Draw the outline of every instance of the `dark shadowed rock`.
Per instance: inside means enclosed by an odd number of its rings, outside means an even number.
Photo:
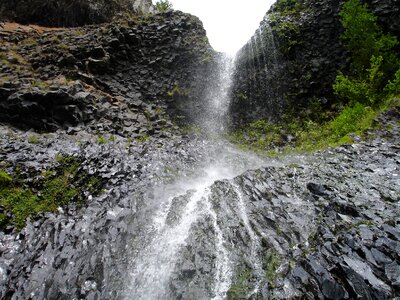
[[[3,0],[0,4],[0,21],[14,21],[26,24],[29,23],[51,26],[79,26],[89,24],[96,24],[110,21],[119,14],[126,13],[138,14],[143,13],[155,12],[150,0],[124,0],[120,1],[114,0],[89,0],[85,1],[73,0],[52,0],[48,1],[32,0],[21,0],[17,1],[9,0]]]
[[[337,104],[337,99],[333,92],[332,86],[339,70],[346,73],[350,64],[346,51],[340,39],[340,35],[344,30],[340,22],[338,14],[345,0],[300,0],[291,2],[287,1],[273,5],[260,24],[260,27],[237,55],[237,65],[232,92],[231,119],[232,125],[239,126],[255,120],[264,119],[277,122],[286,111],[293,114],[292,110],[305,112],[313,109],[312,105],[317,103],[323,108],[330,109]],[[400,22],[397,16],[400,15],[400,0],[365,0],[364,2],[378,18],[379,25],[383,26],[384,30],[400,38]],[[355,143],[360,139],[355,138]]]

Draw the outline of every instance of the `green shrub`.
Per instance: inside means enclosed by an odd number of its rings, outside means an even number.
[[[346,76],[340,72],[333,87],[336,94],[346,99],[351,103],[359,102],[368,105],[378,105],[384,101],[388,94],[396,91],[396,85],[398,85],[397,73],[400,66],[400,59],[394,49],[398,44],[397,38],[389,34],[384,34],[382,30],[377,23],[377,17],[372,14],[368,9],[366,5],[362,5],[359,0],[349,0],[344,5],[339,15],[345,31],[341,37],[346,47],[350,52],[352,59],[350,75]]]
[[[291,118],[287,117],[279,124],[272,124],[264,120],[254,122],[239,130],[234,131],[229,137],[230,141],[242,147],[256,152],[262,155],[273,156],[277,154],[273,151],[276,147],[280,147],[282,153],[289,152],[295,150],[299,152],[320,150],[325,148],[342,144],[347,144],[352,142],[348,134],[352,133],[361,134],[373,125],[373,121],[377,114],[372,108],[356,102],[347,106],[335,117],[331,120],[320,123],[314,122],[308,119],[297,118],[292,116]],[[294,137],[293,142],[287,142],[282,138],[289,135]]]
[[[187,97],[189,94],[188,90],[179,86],[180,85],[175,85],[172,90],[170,90],[166,92],[168,97],[172,97],[179,96]]]
[[[107,144],[107,140],[103,135],[99,135],[96,140],[96,143],[101,144]]]
[[[268,281],[269,287],[274,288],[275,286],[275,282],[278,276],[277,271],[280,265],[282,260],[278,253],[275,251],[271,249],[271,250],[267,251],[263,265],[264,268],[266,273],[266,277]]]
[[[385,72],[393,74],[397,69],[395,66],[399,64],[397,56],[393,49],[398,43],[397,38],[389,34],[385,35],[377,23],[377,17],[372,14],[368,9],[367,5],[362,5],[359,0],[349,0],[344,5],[339,15],[343,26],[346,29],[341,37],[346,47],[350,51],[352,58],[352,66],[355,73],[359,75],[363,76],[365,70],[370,64],[370,60],[372,56],[378,57],[382,55],[384,63],[383,68]]]
[[[40,139],[38,135],[33,134],[28,137],[28,142],[32,144],[36,144],[40,143]]]
[[[363,103],[367,105],[371,105],[378,101],[383,97],[383,92],[380,87],[383,79],[383,72],[381,71],[381,67],[383,58],[381,56],[377,58],[373,56],[371,58],[371,67],[367,70],[366,75],[364,79],[351,79],[347,76],[340,72],[336,79],[334,86],[333,86],[335,94],[343,97],[348,99],[352,103],[358,102]]]
[[[272,24],[273,22],[272,29],[274,36],[278,39],[279,43],[279,51],[285,54],[289,53],[293,47],[301,43],[300,31],[300,27],[298,25],[293,19],[284,17],[280,17],[280,15],[272,14],[270,17]]]
[[[227,299],[230,300],[235,300],[246,299],[246,297],[252,289],[252,285],[251,281],[252,277],[252,272],[250,269],[246,269],[240,273],[238,277],[235,281],[231,286],[227,293]]]
[[[263,150],[270,148],[279,144],[281,144],[281,135],[280,131],[282,127],[278,124],[274,124],[269,122],[265,120],[259,120],[249,124],[241,129],[237,130],[228,137],[232,142],[243,145],[247,145],[251,148]]]
[[[400,68],[396,73],[393,80],[389,82],[385,88],[385,91],[390,94],[396,95],[400,95]]]
[[[374,111],[369,107],[364,107],[361,103],[356,103],[351,106],[347,106],[335,119],[328,124],[333,133],[334,137],[337,137],[336,141],[342,138],[346,135],[350,133],[355,133],[359,134],[370,127],[372,124],[372,122],[376,115]]]
[[[173,5],[167,0],[161,0],[157,2],[156,2],[155,6],[156,6],[157,11],[161,13],[166,12],[172,9]]]
[[[7,210],[11,211],[15,218],[11,221],[19,230],[25,225],[25,221],[27,217],[38,212],[39,211],[38,207],[41,206],[39,199],[30,189],[19,187],[10,186],[6,187],[0,188],[0,204]],[[2,226],[6,225],[10,222],[3,217]]]
[[[136,142],[140,144],[144,143],[150,139],[150,136],[146,133],[145,133],[140,136],[135,138],[135,140],[138,141]]]
[[[291,40],[292,38],[297,36],[300,32],[300,28],[298,27],[296,23],[291,20],[283,20],[273,28],[274,33],[280,38],[282,39],[284,38],[289,40],[287,41],[293,43],[295,42]]]
[[[8,186],[12,182],[12,178],[8,173],[4,172],[0,172],[0,187],[4,186]]]
[[[275,8],[280,14],[284,16],[288,15],[292,15],[297,13],[301,11],[303,9],[303,5],[300,1],[296,0],[277,0],[275,4]]]

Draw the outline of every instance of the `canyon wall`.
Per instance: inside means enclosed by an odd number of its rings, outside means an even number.
[[[239,52],[237,58],[237,65],[232,94],[231,117],[232,123],[236,126],[260,119],[279,120],[283,114],[296,114],[301,110],[313,109],[313,105],[328,109],[333,109],[337,101],[333,94],[332,85],[339,70],[346,71],[349,65],[349,59],[348,54],[340,41],[340,36],[343,31],[338,14],[344,2],[331,0],[322,1],[316,0],[303,0],[299,1],[279,1],[273,5],[260,24],[260,28],[243,48]],[[378,17],[378,21],[385,31],[399,36],[399,28],[400,0],[386,0],[384,1],[367,1],[369,6]]]
[[[151,0],[51,0],[47,1],[37,0],[3,0],[0,4],[0,21],[14,21],[26,24],[37,24],[49,26],[78,26],[90,24],[94,24],[108,22],[121,15],[142,13],[145,14],[155,12]]]
[[[209,44],[201,22],[197,17],[175,11],[162,14],[143,16],[137,16],[104,25],[73,28],[54,29],[19,26],[17,30],[7,31],[7,27],[2,31],[0,55],[3,62],[0,68],[0,121],[25,129],[33,128],[42,131],[53,131],[59,128],[86,127],[101,131],[108,130],[121,135],[133,133],[153,134],[160,131],[169,117],[165,115],[166,110],[176,122],[188,120],[200,110],[205,88],[212,78],[208,74],[212,73],[217,55]]]

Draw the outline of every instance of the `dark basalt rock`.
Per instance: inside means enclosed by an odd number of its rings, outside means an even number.
[[[208,43],[202,24],[196,17],[179,12],[169,12],[161,15],[153,15],[128,24],[111,23],[95,27],[82,27],[78,29],[61,29],[40,34],[35,32],[13,32],[0,37],[4,45],[0,51],[11,58],[0,69],[2,77],[10,80],[2,80],[0,84],[0,104],[2,108],[0,122],[7,122],[20,128],[51,130],[86,124],[95,120],[100,123],[103,116],[112,122],[105,127],[113,127],[115,132],[127,131],[140,132],[134,123],[156,123],[144,126],[149,134],[160,131],[164,125],[157,121],[161,119],[168,121],[168,116],[158,117],[159,113],[167,111],[175,120],[190,120],[197,116],[202,109],[202,103],[200,99],[204,98],[205,88],[214,78],[205,74],[215,74],[217,56]],[[132,119],[128,117],[124,125],[117,121],[114,109],[120,101],[119,110],[125,110],[125,106],[142,101],[146,104],[126,111],[128,115],[132,112],[140,113],[140,117]],[[88,85],[83,89],[95,96],[95,100],[89,101],[77,95],[78,91],[70,91],[70,86],[77,79]],[[112,98],[108,104],[103,102],[104,97]],[[16,56],[19,63],[12,63]],[[25,116],[32,115],[32,121]],[[212,57],[207,62],[204,57]],[[98,130],[105,126],[99,124]],[[181,94],[186,95],[182,101]],[[176,89],[181,93],[173,93]],[[13,51],[17,49],[17,56]]]
[[[307,184],[307,189],[312,193],[319,196],[323,196],[327,195],[327,192],[325,187],[311,182]]]
[[[196,115],[201,109],[202,92],[214,77],[203,77],[214,70],[217,54],[207,63],[211,48],[204,39],[205,32],[197,18],[178,12],[171,12],[151,17],[146,21],[124,25],[110,24],[103,27],[84,27],[77,31],[50,32],[30,35],[25,33],[2,36],[1,52],[7,52],[17,44],[18,55],[0,67],[0,73],[10,77],[0,87],[1,122],[21,129],[34,128],[47,134],[38,134],[35,143],[29,142],[31,133],[0,124],[0,168],[10,173],[18,171],[24,180],[33,181],[31,170],[40,175],[54,165],[54,158],[58,153],[82,159],[82,170],[105,181],[105,189],[96,196],[85,190],[85,201],[82,207],[71,204],[61,207],[54,213],[42,213],[31,217],[20,232],[10,225],[0,232],[0,299],[129,299],[143,286],[148,293],[161,288],[160,299],[210,299],[217,296],[216,285],[231,285],[228,294],[241,299],[303,299],[389,299],[399,296],[400,227],[399,220],[399,111],[395,109],[381,116],[379,122],[388,125],[379,128],[371,141],[326,150],[307,156],[297,156],[268,161],[257,159],[226,144],[177,134],[165,110],[175,117]],[[224,161],[222,171],[229,167],[247,171],[237,177],[210,182],[209,174]],[[330,6],[314,0],[322,10],[315,15],[329,14]],[[169,273],[161,282],[139,274],[158,276]],[[207,185],[203,194],[196,194],[192,187]],[[311,63],[316,72],[325,65],[318,60]],[[17,59],[21,64],[19,74],[13,64]],[[169,230],[182,242],[168,238]],[[154,253],[159,254],[154,261],[145,261]],[[169,257],[168,247],[177,247]],[[164,224],[158,213],[165,212]],[[37,44],[28,44],[33,35]],[[140,284],[147,280],[152,288]],[[59,33],[64,43],[57,42]],[[192,179],[194,186],[187,188]],[[329,27],[330,18],[324,24]]]
[[[155,12],[150,0],[125,0],[121,1],[113,0],[89,0],[85,1],[73,0],[53,0],[49,1],[31,0],[21,0],[17,1],[9,0],[5,0],[0,3],[0,21],[14,21],[26,24],[39,24],[49,26],[80,26],[88,24],[96,24],[110,21],[119,14],[126,13],[146,13]]]
[[[62,90],[43,92],[39,90],[35,91],[23,93],[18,92],[8,97],[6,101],[0,103],[1,111],[0,117],[4,120],[31,128],[35,128],[40,130],[56,130],[60,125],[75,126],[80,122],[85,121],[91,116],[83,116],[81,108],[91,105],[91,103],[80,97],[74,97]],[[20,120],[25,120],[22,125]]]
[[[321,151],[309,156],[286,158],[274,161],[265,161],[266,166],[247,172],[233,179],[213,182],[208,188],[208,193],[198,196],[193,189],[175,194],[165,212],[165,226],[160,232],[172,231],[186,219],[185,228],[188,232],[184,243],[174,253],[163,292],[166,299],[190,298],[207,299],[215,297],[214,286],[223,251],[228,253],[232,287],[238,284],[246,291],[255,291],[252,297],[285,299],[306,297],[312,299],[389,299],[399,296],[400,249],[398,215],[398,203],[386,200],[385,194],[399,195],[398,123],[390,112],[380,117],[389,127],[380,127],[372,141]],[[2,271],[0,279],[0,297],[36,298],[122,298],[134,295],[144,278],[129,275],[143,270],[134,269],[136,261],[168,248],[170,240],[158,235],[157,227],[152,222],[156,207],[164,208],[160,195],[168,197],[174,178],[185,178],[183,184],[205,166],[214,165],[225,159],[231,164],[245,164],[246,157],[234,151],[225,153],[230,146],[181,136],[171,133],[169,138],[151,138],[147,141],[136,142],[120,136],[103,144],[96,143],[97,136],[83,129],[69,135],[61,131],[40,136],[40,142],[33,144],[26,142],[30,134],[0,126],[0,161],[7,162],[7,171],[17,166],[35,168],[39,173],[52,166],[55,154],[62,153],[82,158],[82,167],[90,174],[96,174],[107,183],[104,193],[98,196],[87,195],[87,203],[81,208],[71,205],[60,208],[58,214],[47,213],[31,218],[20,234],[12,226],[0,233],[0,267]],[[193,205],[193,199],[199,199],[198,206],[191,212],[198,216],[190,223],[187,207]],[[138,100],[131,105],[132,110],[146,104]],[[301,168],[291,168],[292,161],[301,161]],[[167,263],[163,259],[157,262],[155,270]],[[238,288],[230,290],[230,295],[237,295]],[[29,174],[22,172],[21,176],[29,178]],[[151,243],[155,248],[146,248]],[[237,297],[248,298],[245,294]]]
[[[277,5],[273,6],[260,24],[260,28],[237,55],[237,66],[232,91],[231,120],[232,126],[239,126],[258,119],[268,119],[275,122],[286,112],[292,113],[290,109],[305,111],[313,108],[310,99],[314,99],[322,108],[333,109],[337,99],[334,95],[332,87],[339,70],[344,72],[348,69],[350,61],[346,51],[340,40],[340,36],[343,31],[338,14],[344,1],[330,0],[302,0],[298,2],[301,8],[290,13],[290,9],[280,11]],[[400,13],[400,0],[364,0],[378,18],[379,25],[386,31],[400,38],[400,22],[398,17]]]

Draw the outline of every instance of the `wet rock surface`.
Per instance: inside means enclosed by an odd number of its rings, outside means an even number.
[[[385,117],[389,126],[380,130],[371,141],[330,149],[308,156],[265,161],[251,157],[224,144],[171,134],[171,138],[134,141],[118,136],[104,144],[96,143],[97,136],[83,131],[71,135],[61,132],[39,135],[39,143],[28,143],[29,133],[1,127],[1,161],[7,162],[10,169],[18,165],[42,169],[50,168],[57,153],[80,157],[89,174],[96,174],[106,181],[105,190],[98,196],[88,195],[84,208],[72,205],[60,208],[58,214],[48,213],[30,219],[22,231],[1,232],[0,293],[2,298],[19,299],[33,298],[126,299],[148,299],[162,295],[166,299],[208,299],[213,297],[244,298],[266,298],[349,299],[353,298],[388,299],[399,295],[399,214],[399,130],[396,119],[392,121]],[[237,170],[212,177],[215,171],[233,167]],[[230,177],[249,169],[254,169],[236,177]]]
[[[57,211],[32,215],[22,230],[10,225],[0,232],[0,299],[249,299],[290,298],[323,299],[388,299],[400,296],[399,151],[399,116],[396,110],[384,114],[376,121],[384,125],[369,133],[370,141],[327,150],[306,156],[293,156],[266,160],[238,150],[228,143],[180,133],[170,118],[190,118],[203,110],[201,101],[213,76],[217,55],[211,50],[199,19],[179,12],[170,13],[101,26],[39,32],[1,32],[0,56],[5,63],[0,66],[0,168],[9,174],[20,173],[28,187],[36,175],[44,173],[55,166],[58,155],[77,158],[86,176],[98,176],[104,189],[96,193],[84,189],[82,204],[72,203],[59,207]],[[7,210],[0,206],[0,214]]]
[[[28,142],[29,134],[1,127],[1,149],[0,160],[7,163],[10,171],[17,166],[45,170],[55,164],[55,157],[58,153],[83,159],[82,167],[90,174],[96,174],[108,183],[99,197],[88,195],[84,207],[80,208],[73,204],[60,208],[57,214],[48,213],[30,220],[21,232],[1,233],[1,298],[25,299],[30,297],[39,299],[48,298],[97,298],[117,298],[124,287],[120,281],[125,277],[129,257],[124,254],[133,235],[137,234],[134,224],[138,220],[131,217],[145,206],[152,205],[152,201],[142,196],[160,183],[193,172],[192,167],[201,161],[208,146],[206,142],[192,141],[187,138],[175,137],[144,142],[119,137],[102,145],[96,142],[97,136],[83,132],[72,135],[60,132],[37,136],[40,141],[33,144]]]
[[[0,102],[1,111],[0,116],[3,122],[10,123],[21,129],[33,129],[39,132],[53,132],[60,128],[72,133],[79,131],[82,127],[97,133],[106,132],[131,137],[153,135],[163,135],[162,130],[175,128],[165,110],[165,106],[149,104],[139,100],[130,101],[123,97],[119,96],[114,97],[98,90],[78,80],[71,83],[67,86],[53,85],[48,90],[38,89],[22,88],[8,97],[5,102]]]
[[[294,107],[299,110],[313,109],[313,104],[318,103],[321,107],[330,109],[337,105],[337,100],[333,92],[332,86],[339,71],[345,73],[349,70],[350,59],[340,39],[340,35],[344,30],[340,22],[339,13],[344,1],[330,0],[300,0],[296,8],[288,3],[273,6],[260,23],[260,27],[237,55],[237,65],[232,92],[231,118],[233,125],[238,126],[262,118],[274,121],[283,113],[289,111]],[[387,0],[381,1],[367,0],[363,1],[378,18],[378,22],[385,32],[398,37],[400,25],[397,16],[400,12],[399,0]]]
[[[372,141],[320,152],[310,157],[298,158],[296,166],[292,163],[282,167],[267,167],[244,173],[233,180],[217,182],[212,186],[209,200],[216,217],[217,223],[205,217],[194,227],[187,246],[182,252],[181,260],[172,284],[177,287],[170,298],[189,298],[194,295],[204,299],[211,298],[217,294],[198,294],[198,286],[208,282],[200,279],[205,277],[202,270],[215,265],[214,271],[218,273],[218,263],[225,264],[221,280],[232,284],[227,299],[264,299],[268,297],[280,299],[304,298],[309,299],[389,299],[400,295],[398,281],[399,261],[399,197],[400,193],[397,127],[388,133],[391,139],[376,138]],[[196,242],[199,236],[205,237],[214,235],[215,245]],[[191,264],[192,275],[183,279],[182,270]],[[176,284],[177,277],[183,282],[183,286]],[[218,259],[218,251],[226,253]],[[220,230],[220,244],[218,244],[218,230]],[[228,274],[234,274],[230,282]]]

